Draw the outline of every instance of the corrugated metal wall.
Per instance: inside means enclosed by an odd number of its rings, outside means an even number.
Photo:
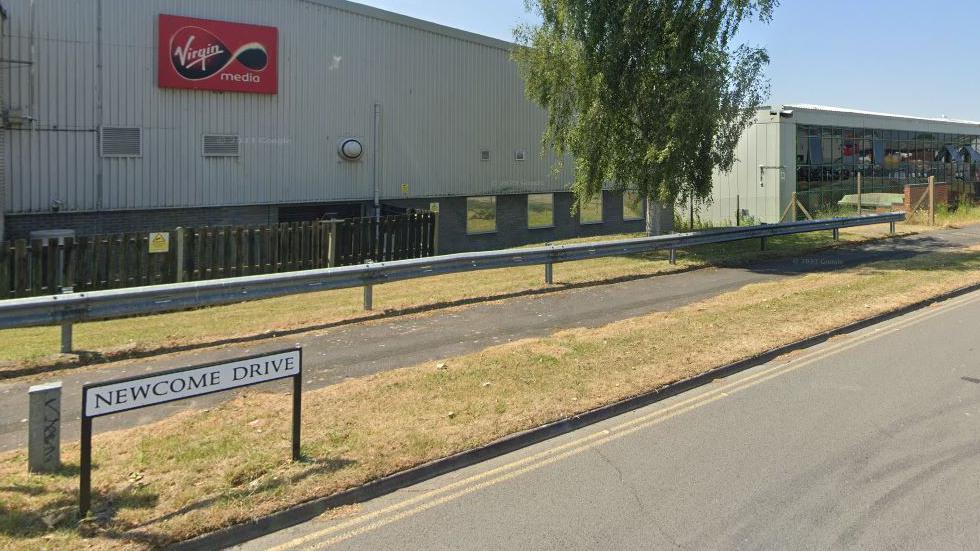
[[[699,212],[704,221],[735,224],[737,206],[759,221],[774,222],[779,218],[780,191],[786,180],[792,180],[794,174],[786,169],[767,168],[761,180],[759,166],[774,167],[781,166],[780,152],[781,124],[777,118],[771,121],[767,110],[758,114],[754,122],[743,134],[736,148],[736,161],[731,171],[727,173],[716,171],[713,180],[712,202]]]
[[[33,69],[11,67],[3,94],[34,121],[9,132],[10,212],[46,212],[58,201],[62,211],[289,203],[370,199],[373,195],[374,104],[382,105],[382,151],[379,177],[382,198],[404,198],[403,184],[411,197],[562,190],[570,178],[566,170],[560,181],[551,175],[552,160],[539,157],[545,114],[525,98],[522,82],[508,52],[491,41],[468,40],[410,26],[399,16],[371,16],[380,12],[328,0],[329,6],[302,0],[89,0],[46,0],[32,3],[28,0],[10,0],[10,35],[3,38],[3,48],[13,58],[34,60]],[[271,25],[280,28],[278,96],[159,89],[156,84],[157,15],[161,13]],[[143,127],[143,157],[138,159],[99,159],[96,145],[99,125]],[[200,151],[203,133],[239,134],[243,140],[241,158],[203,158]],[[360,163],[341,162],[336,152],[340,138],[359,137],[368,148]],[[514,150],[527,150],[527,161],[514,161]],[[493,152],[490,163],[479,160],[483,148]],[[97,65],[101,48],[101,79]],[[96,43],[101,24],[101,47]]]

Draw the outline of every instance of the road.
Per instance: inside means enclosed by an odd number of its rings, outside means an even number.
[[[515,340],[549,335],[562,329],[599,326],[648,313],[673,309],[754,283],[795,276],[808,271],[841,269],[872,261],[907,256],[980,243],[980,226],[930,233],[831,250],[799,258],[788,258],[754,263],[743,268],[708,269],[563,290],[411,316],[394,317],[373,322],[352,324],[291,336],[84,368],[57,377],[63,382],[63,441],[76,440],[79,434],[80,388],[85,383],[216,361],[298,345],[304,346],[305,387],[313,390],[345,379],[470,353]],[[27,388],[40,381],[0,383],[0,451],[26,447]],[[95,431],[120,429],[156,421],[183,410],[209,407],[235,396],[231,393],[222,393],[102,418],[96,424]],[[556,279],[561,280],[561,264],[555,267]],[[287,387],[273,384],[263,388],[274,390]],[[383,301],[383,289],[375,292]],[[478,272],[472,277],[486,277]]]
[[[973,293],[843,337],[608,421],[374,500],[344,518],[314,520],[248,543],[241,550],[337,549],[341,550],[638,549],[980,549],[980,359],[976,329],[980,326],[980,293]]]

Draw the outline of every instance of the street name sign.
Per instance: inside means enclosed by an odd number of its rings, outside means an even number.
[[[302,348],[295,348],[286,350],[217,363],[178,369],[127,378],[87,384],[82,388],[80,512],[84,517],[91,505],[91,450],[92,420],[98,417],[273,381],[293,378],[292,459],[299,460],[302,368]]]

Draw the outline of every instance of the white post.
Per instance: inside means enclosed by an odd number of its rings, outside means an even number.
[[[62,382],[56,382],[29,387],[28,450],[28,470],[33,473],[52,472],[57,472],[61,468],[60,456],[61,404]]]

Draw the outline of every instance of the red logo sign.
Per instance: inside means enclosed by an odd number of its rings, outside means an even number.
[[[276,94],[278,87],[277,60],[278,30],[272,27],[181,17],[161,14],[159,18],[158,83],[160,87],[271,94]]]

